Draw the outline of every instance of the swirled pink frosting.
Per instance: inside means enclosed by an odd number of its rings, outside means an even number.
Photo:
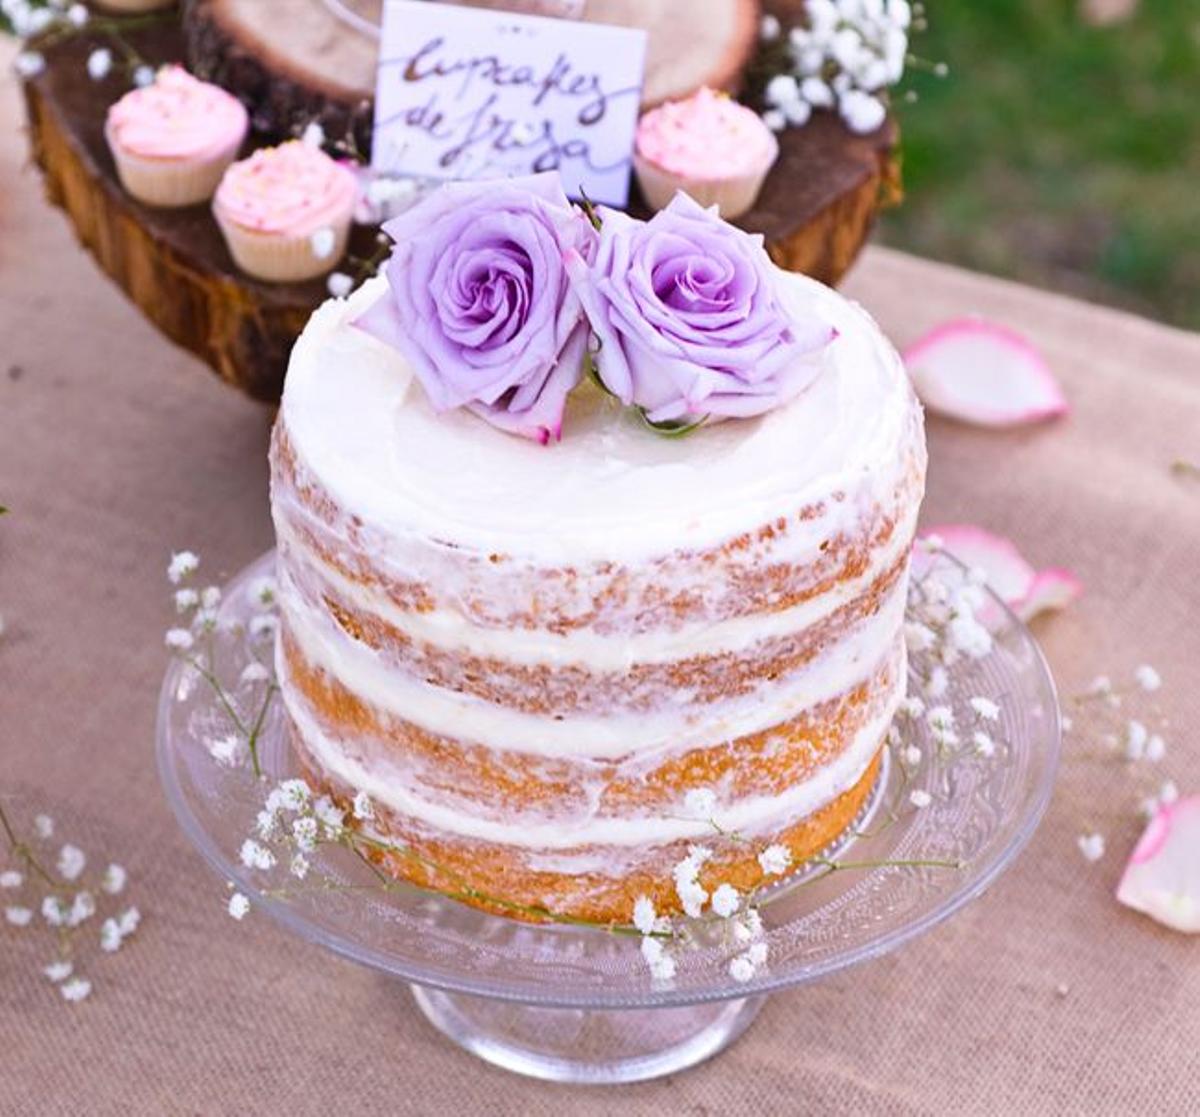
[[[697,180],[716,179],[763,171],[775,160],[779,146],[770,130],[754,112],[726,96],[704,87],[683,101],[669,102],[647,112],[639,122],[636,135],[637,150],[643,157],[670,173]]]
[[[248,116],[245,108],[236,98],[217,86],[197,79],[178,66],[167,66],[160,70],[152,84],[130,91],[110,108],[107,119],[109,137],[124,150],[141,157],[166,159],[211,158],[238,148],[248,130]]]
[[[348,218],[356,202],[357,184],[353,173],[316,148],[299,141],[290,141],[276,147],[259,149],[248,158],[232,165],[225,174],[216,192],[214,203],[222,216],[248,229],[291,236],[303,236]]]

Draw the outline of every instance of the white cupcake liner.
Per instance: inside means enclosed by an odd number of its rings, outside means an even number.
[[[757,199],[767,176],[777,157],[777,144],[768,162],[760,169],[738,175],[719,178],[699,178],[680,175],[668,171],[635,151],[633,158],[634,169],[641,192],[648,206],[655,211],[666,208],[678,191],[682,190],[704,207],[718,205],[721,218],[732,220],[750,210]]]
[[[134,197],[148,205],[165,208],[179,207],[197,204],[211,198],[226,170],[234,160],[243,138],[241,134],[217,154],[205,159],[175,158],[147,158],[125,151],[106,126],[105,133],[122,185]]]
[[[345,254],[351,223],[349,210],[341,220],[330,221],[327,226],[334,232],[334,247],[327,256],[318,256],[312,246],[313,233],[291,236],[250,229],[230,219],[214,205],[214,215],[236,264],[241,270],[258,279],[273,282],[295,282],[316,278],[331,271]]]

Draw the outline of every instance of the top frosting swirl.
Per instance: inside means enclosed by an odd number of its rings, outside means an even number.
[[[109,136],[127,152],[147,158],[208,158],[237,149],[248,130],[248,114],[240,101],[219,87],[197,79],[177,65],[161,68],[152,84],[128,92],[110,108],[107,121]]]
[[[259,149],[248,158],[232,165],[225,174],[215,195],[215,205],[223,217],[254,231],[302,237],[345,218],[353,208],[357,194],[357,182],[352,172],[316,148],[300,141],[289,141],[276,147]]]
[[[772,133],[755,113],[726,96],[705,87],[684,100],[666,103],[643,114],[637,127],[636,144],[639,154],[670,173],[701,180],[758,172],[775,158],[779,147]]]

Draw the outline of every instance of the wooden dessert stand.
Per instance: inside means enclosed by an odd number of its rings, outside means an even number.
[[[47,48],[45,70],[24,85],[34,160],[43,171],[48,199],[65,210],[80,239],[112,279],[169,338],[203,358],[222,378],[258,399],[274,403],[279,398],[289,350],[314,308],[327,297],[324,280],[295,284],[269,284],[252,279],[236,269],[207,205],[164,211],[142,205],[123,191],[102,134],[107,107],[127,89],[116,74],[96,83],[86,77],[86,58],[96,44],[84,33]],[[764,235],[772,257],[781,265],[836,284],[860,250],[880,204],[899,195],[894,123],[869,136],[851,136],[833,114],[818,112],[806,126],[782,134],[780,157],[756,205],[738,224]],[[126,37],[154,64],[184,60],[186,43],[181,27],[170,23],[128,32]],[[279,104],[293,106],[303,63],[294,58],[259,60],[293,76],[279,78]],[[278,8],[285,0],[194,0],[211,16],[222,8]],[[349,252],[364,259],[375,251],[375,228],[355,227]],[[234,60],[229,60],[221,83],[246,94]],[[725,0],[728,9],[751,10],[757,21],[757,5],[746,0]],[[720,1],[679,0],[693,13]],[[254,114],[255,128],[273,124],[269,109]],[[309,87],[315,117],[329,106]],[[727,68],[731,55],[710,50],[707,58]],[[310,10],[327,10],[317,0],[303,0]]]

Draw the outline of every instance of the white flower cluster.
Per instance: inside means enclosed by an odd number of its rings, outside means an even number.
[[[82,3],[68,3],[64,0],[50,0],[47,4],[39,6],[27,0],[0,0],[0,15],[6,17],[15,35],[23,39],[38,35],[55,26],[79,29],[88,23],[90,16],[88,8]],[[42,72],[45,67],[45,57],[38,51],[24,50],[17,55],[14,61],[14,69],[22,78],[31,78]]]
[[[58,847],[56,854],[51,843],[55,830],[53,819],[42,813],[33,820],[34,841],[16,846],[19,866],[0,870],[0,889],[6,894],[2,901],[5,924],[15,928],[31,928],[39,914],[43,925],[53,936],[59,957],[42,967],[42,972],[67,1002],[80,1002],[92,992],[92,982],[74,972],[79,949],[76,941],[79,931],[99,913],[100,905],[124,892],[129,876],[119,863],[109,863],[100,877],[88,883],[85,879],[88,860],[83,850],[69,842]],[[98,936],[100,951],[113,954],[136,931],[141,919],[139,910],[132,906],[103,919]],[[35,890],[45,885],[50,889],[38,899]]]
[[[773,131],[805,124],[815,108],[835,108],[852,131],[865,134],[881,126],[886,116],[886,89],[901,80],[908,55],[908,34],[914,12],[908,0],[806,0],[807,26],[791,28],[787,33],[787,55],[791,69],[772,77],[765,90],[766,111],[762,118]],[[762,37],[770,42],[784,33],[777,19],[767,16],[762,23]]]

